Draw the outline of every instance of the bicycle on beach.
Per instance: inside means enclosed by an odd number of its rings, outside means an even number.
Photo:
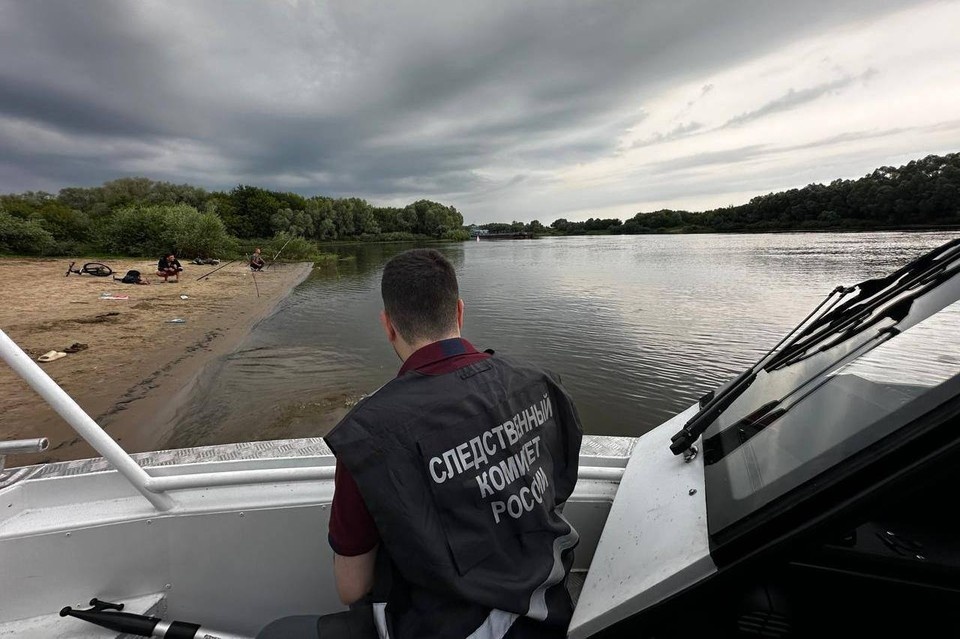
[[[107,277],[113,275],[113,270],[108,266],[104,264],[94,262],[86,263],[80,268],[74,268],[75,262],[71,262],[64,277],[67,277],[72,273],[80,275],[86,274],[98,277]]]

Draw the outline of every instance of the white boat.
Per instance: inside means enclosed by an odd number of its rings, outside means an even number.
[[[960,239],[938,249],[889,276],[834,291],[818,309],[753,368],[721,390],[639,438],[585,436],[577,487],[564,512],[582,536],[568,587],[577,603],[570,638],[726,636],[761,637],[830,636],[842,633],[912,636],[958,629],[954,605],[960,602],[960,529],[953,514],[960,457]],[[66,606],[85,610],[93,598],[124,605],[124,611],[163,619],[152,632],[161,637],[172,619],[203,624],[198,637],[254,637],[265,624],[282,616],[340,611],[326,536],[335,461],[320,438],[246,443],[128,455],[1,331],[0,355],[104,457],[0,471],[0,638],[83,638],[124,636],[59,613]],[[0,444],[0,454],[42,449],[42,440]]]

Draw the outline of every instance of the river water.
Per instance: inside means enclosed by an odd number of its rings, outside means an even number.
[[[576,401],[587,433],[639,436],[745,369],[806,315],[834,287],[885,274],[958,234],[954,233],[873,233],[869,234],[662,235],[569,237],[431,245],[444,253],[456,267],[466,308],[464,336],[480,348],[532,362],[557,372]],[[400,363],[384,337],[378,321],[380,275],[385,261],[413,244],[356,244],[334,248],[340,257],[335,264],[316,269],[238,349],[211,369],[178,412],[178,425],[169,445],[179,446],[324,434],[362,394],[371,392],[394,376]]]

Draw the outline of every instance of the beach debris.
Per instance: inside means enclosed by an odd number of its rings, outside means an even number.
[[[66,357],[67,353],[63,352],[59,352],[55,350],[51,350],[41,355],[37,359],[37,361],[45,363],[54,361],[61,358]]]
[[[117,295],[110,293],[101,293],[98,299],[107,300],[128,300],[130,295]]]
[[[173,318],[175,319],[167,320],[166,323],[174,323],[179,324],[186,323],[187,319],[177,318]]]
[[[70,347],[65,348],[63,352],[68,353],[76,353],[87,349],[88,345],[84,343],[80,343],[74,342]]]
[[[181,300],[185,300],[189,299],[189,296],[185,295],[186,294],[182,294],[179,296]]]

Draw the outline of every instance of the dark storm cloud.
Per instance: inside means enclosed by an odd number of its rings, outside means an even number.
[[[90,184],[132,173],[225,189],[241,182],[308,193],[367,196],[377,201],[422,197],[481,203],[484,194],[548,185],[550,180],[527,178],[510,185],[510,176],[525,176],[613,154],[623,131],[642,118],[644,102],[673,82],[745,61],[812,33],[906,6],[902,0],[816,0],[804,3],[772,3],[760,0],[723,4],[707,0],[590,2],[367,2],[65,2],[0,0],[0,192]],[[736,124],[790,107],[844,87],[839,81],[794,91],[735,118]],[[700,122],[685,121],[662,133],[659,142],[699,132]],[[503,181],[489,177],[491,167],[505,172]],[[712,93],[713,85],[704,85],[698,99]],[[699,161],[718,160],[701,153]]]
[[[107,100],[97,101],[79,92],[56,86],[50,86],[35,79],[0,75],[0,94],[4,115],[51,123],[61,130],[89,134],[145,135],[172,134],[173,130],[165,130],[154,121],[138,112],[125,109],[111,103]]]

